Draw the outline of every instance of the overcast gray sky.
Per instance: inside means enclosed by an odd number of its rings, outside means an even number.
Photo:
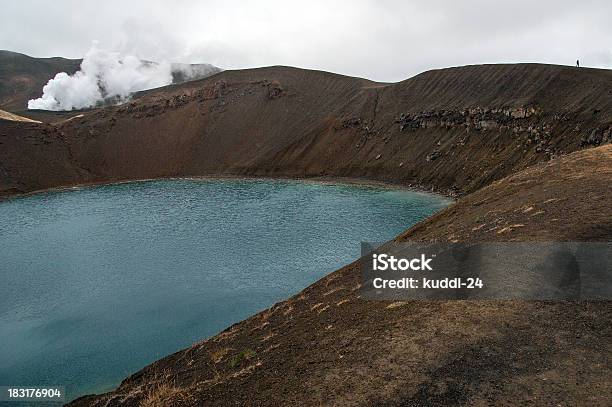
[[[126,0],[82,1],[73,0],[21,0],[3,2],[0,13],[0,48],[38,56],[82,57],[95,39],[103,47],[133,54],[146,59],[179,62],[208,62],[227,69],[281,64],[330,71],[384,81],[402,80],[427,69],[468,64],[505,62],[538,62],[573,65],[578,57],[584,66],[612,68],[612,1],[492,1],[402,1],[328,0],[286,1]]]

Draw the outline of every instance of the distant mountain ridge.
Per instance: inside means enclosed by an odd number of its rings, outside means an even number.
[[[42,95],[42,89],[45,84],[59,72],[65,72],[70,75],[75,73],[80,68],[81,59],[68,59],[59,57],[47,58],[36,58],[23,54],[4,50],[0,50],[0,109],[11,111],[26,110],[28,99],[32,99]]]
[[[69,59],[60,57],[38,58],[15,52],[0,49],[0,109],[8,111],[19,112],[27,109],[28,100],[37,98],[41,96],[43,87],[59,72],[65,72],[70,76],[80,69],[82,59]],[[197,79],[201,79],[222,71],[219,67],[209,64],[195,64],[171,63],[173,83],[175,84]]]

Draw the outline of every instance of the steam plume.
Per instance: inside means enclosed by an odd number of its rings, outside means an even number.
[[[43,94],[41,98],[33,99],[28,102],[28,109],[61,110],[68,110],[92,107],[110,101],[118,102],[126,99],[134,92],[166,85],[172,83],[172,65],[166,62],[156,63],[143,61],[136,57],[102,49],[95,42],[83,59],[80,69],[73,76],[63,72],[59,73],[43,87]],[[184,76],[191,77],[189,69],[185,68]]]

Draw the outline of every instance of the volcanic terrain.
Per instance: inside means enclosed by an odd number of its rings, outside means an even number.
[[[468,66],[429,71],[399,83],[385,84],[328,73],[287,67],[275,67],[223,72],[205,79],[143,92],[127,104],[50,116],[41,123],[0,119],[0,196],[7,197],[58,187],[164,177],[207,176],[252,176],[308,178],[346,178],[379,181],[444,193],[458,198],[454,204],[396,237],[400,240],[431,241],[609,241],[612,236],[612,71],[534,64]],[[294,296],[206,340],[160,360],[128,378],[113,392],[77,399],[72,406],[377,405],[433,406],[470,405],[612,405],[612,308],[608,301],[423,301],[401,302],[366,301],[359,297],[360,273],[356,262],[332,273]]]

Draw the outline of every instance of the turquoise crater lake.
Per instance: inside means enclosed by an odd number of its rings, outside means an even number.
[[[126,377],[153,361],[195,343],[295,293],[330,272],[359,257],[360,241],[381,241],[389,239],[450,203],[439,196],[385,188],[288,181],[254,180],[163,180],[100,186],[36,194],[0,202],[0,385],[21,386],[65,385],[69,400],[83,394],[109,390]]]

